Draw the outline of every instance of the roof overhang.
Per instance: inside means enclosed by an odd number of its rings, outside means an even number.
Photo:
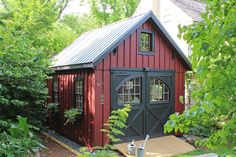
[[[53,66],[51,67],[52,69],[57,71],[62,70],[67,70],[80,69],[84,69],[89,68],[94,69],[95,67],[93,63],[86,63],[84,64],[70,65],[57,66]]]

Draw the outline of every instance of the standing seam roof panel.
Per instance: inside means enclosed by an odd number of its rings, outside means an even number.
[[[70,45],[66,48],[60,53],[53,58],[54,64],[53,62],[53,66],[61,66],[72,65],[90,63],[94,63],[99,56],[102,56],[106,51],[109,47],[111,45],[117,42],[123,36],[129,32],[131,28],[142,20],[145,16],[145,14],[141,14],[143,15],[136,16],[131,18],[116,22],[106,26],[84,33],[79,37]]]

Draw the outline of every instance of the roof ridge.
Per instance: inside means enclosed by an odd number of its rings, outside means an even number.
[[[111,26],[124,21],[139,17],[140,16],[145,15],[153,11],[149,10],[148,12],[142,13],[141,14],[129,17],[116,21],[105,25],[100,27],[95,28],[91,30],[85,32],[80,35],[81,36],[91,32],[105,28],[109,26]]]

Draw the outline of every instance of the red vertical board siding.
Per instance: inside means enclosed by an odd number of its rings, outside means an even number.
[[[159,35],[156,31],[155,34],[155,42],[154,40],[155,44],[154,47],[155,45],[154,50],[155,48],[155,55],[154,57],[155,61],[154,59],[155,65],[155,69],[159,69],[160,67],[160,40]]]
[[[117,55],[118,57],[117,53],[110,53],[111,63],[111,65],[109,66],[113,67],[117,67],[117,57],[118,59]]]
[[[170,69],[170,54],[169,53],[167,44],[165,42],[165,48],[164,55],[165,55],[164,60],[165,64],[164,62],[165,66],[165,69]]]
[[[124,42],[124,64],[125,62],[124,66],[126,67],[130,67],[130,50],[129,52],[130,48],[130,42],[129,38],[131,37],[128,37]]]
[[[87,70],[89,71],[81,70],[74,70],[72,71],[66,71],[56,72],[55,76],[59,78],[59,105],[60,111],[57,117],[50,117],[54,122],[58,123],[58,125],[55,129],[57,132],[71,139],[72,140],[84,145],[89,146],[91,147],[93,143],[94,132],[93,128],[94,112],[94,99],[95,95],[94,90],[94,75],[93,70]],[[87,86],[86,90],[84,87],[84,111],[82,119],[81,119],[76,122],[77,123],[64,125],[65,121],[64,115],[64,111],[68,109],[73,107],[74,89],[74,78],[78,76],[80,76],[84,78],[84,84],[86,88]],[[49,86],[49,91],[52,90],[52,85],[50,88]],[[49,82],[51,85],[53,84]],[[88,82],[90,83],[88,86]],[[52,91],[50,94],[52,95]]]
[[[137,61],[136,59],[137,65],[136,69],[137,68],[142,68],[143,67],[142,64],[143,66],[142,60],[143,62],[143,55],[140,55],[138,51],[139,51],[139,47],[138,43],[140,42],[138,42],[139,38],[138,40],[139,36],[138,31],[135,32],[136,41],[136,45],[135,43],[136,46],[136,50],[135,55],[136,53],[136,57]]]
[[[104,81],[103,79],[104,85],[103,89],[104,91],[104,95],[103,114],[104,114],[103,117],[103,124],[107,123],[110,115],[110,71],[105,71],[104,70],[103,75]],[[107,135],[104,132],[103,135],[103,144],[107,144],[109,142],[108,139]]]
[[[143,66],[141,66],[145,68],[148,67],[148,56],[147,55],[143,55]]]
[[[131,40],[130,47],[130,54],[131,52],[130,57],[131,55],[130,60],[131,58],[130,63],[130,67],[132,68],[136,68],[137,66],[137,48],[136,44],[137,46],[137,42],[136,33],[137,35],[136,31],[131,35],[130,40]]]
[[[88,82],[90,81],[88,76],[90,75],[87,73],[85,73],[84,76],[84,98],[83,96],[84,103],[84,107],[83,112],[84,110],[84,115],[83,119],[84,118],[83,122],[84,126],[82,132],[80,132],[78,128],[74,128],[78,131],[76,132],[77,136],[77,140],[85,141],[84,142],[86,146],[88,142],[89,141],[87,141],[89,137],[88,136],[88,128],[89,130],[88,125],[89,127],[88,122],[89,117],[88,110],[88,91],[89,87],[88,86]]]
[[[111,54],[110,54],[106,57],[105,57],[104,61],[102,62],[104,62],[103,66],[103,70],[109,70],[110,69],[111,61],[111,56],[110,58]]]
[[[87,136],[88,138],[86,140],[86,146],[89,146],[87,145],[91,146],[93,141],[92,138],[92,126],[93,126],[91,122],[92,120],[92,112],[90,112],[91,108],[91,104],[93,103],[93,96],[94,98],[93,91],[94,89],[92,88],[93,84],[92,80],[92,76],[93,75],[89,74],[87,80],[87,104],[86,108],[87,112],[87,117],[86,117],[88,121],[87,122],[88,129],[87,132]]]
[[[160,69],[164,69],[165,67],[164,62],[165,64],[164,55],[165,55],[164,52],[165,49],[164,44],[162,39],[160,37],[160,44],[159,42],[160,46]]]
[[[122,44],[118,46],[118,53],[117,51],[118,55],[117,59],[118,67],[124,67],[124,42],[122,42]]]
[[[90,85],[89,87],[90,91],[88,93],[90,94],[89,99],[89,112],[88,112],[90,116],[89,117],[89,123],[88,125],[90,126],[88,132],[89,130],[89,135],[90,139],[89,143],[88,143],[90,147],[94,146],[95,140],[94,142],[95,133],[94,135],[95,131],[95,126],[94,128],[95,122],[94,123],[95,119],[95,83],[96,85],[95,80],[95,72],[93,72],[90,77],[91,77],[89,81]]]
[[[101,70],[96,70],[95,75],[95,94],[96,92],[95,99],[95,118],[94,122],[95,130],[95,140],[94,138],[95,143],[93,144],[98,145],[102,145],[102,133],[101,131],[103,123],[102,124],[102,119],[103,113],[102,115],[103,109],[103,104],[102,106],[100,102],[101,100],[102,90],[104,81],[102,80],[103,74]]]

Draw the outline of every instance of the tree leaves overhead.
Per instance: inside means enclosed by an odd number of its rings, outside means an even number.
[[[181,117],[182,121],[178,123],[183,125],[188,128],[200,126],[207,128],[208,126],[212,126],[213,131],[207,139],[200,143],[198,143],[213,149],[218,149],[225,145],[232,146],[236,146],[236,125],[235,121],[236,117],[236,64],[236,0],[214,0],[214,1],[208,0],[207,2],[206,13],[202,14],[202,20],[191,25],[181,29],[182,37],[191,45],[193,52],[191,57],[193,68],[195,73],[194,78],[196,79],[197,85],[193,94],[196,104],[196,106],[189,111],[185,111],[183,115],[172,117],[171,120],[177,121],[175,120]],[[198,110],[202,108],[204,112],[200,112],[200,116],[193,115],[191,116],[187,113],[193,113]],[[201,123],[206,120],[212,123]],[[170,124],[169,123],[167,129],[170,131]],[[219,125],[220,122],[223,125]]]
[[[134,12],[139,2],[139,0],[89,0],[89,2],[91,6],[92,15],[93,15],[97,18],[101,25],[107,24],[112,22],[117,21],[123,18],[130,17]]]
[[[51,56],[59,51],[75,38],[75,33],[67,26],[61,23],[58,23],[58,18],[59,10],[61,7],[56,0],[49,1],[33,0],[4,0],[4,7],[0,9],[0,20],[4,26],[0,26],[0,33],[1,37],[0,48],[0,119],[4,121],[15,121],[18,114],[28,118],[30,123],[40,127],[46,116],[44,105],[47,95],[46,81],[50,72],[50,64],[49,60]],[[0,132],[6,128],[0,126],[0,127]]]

